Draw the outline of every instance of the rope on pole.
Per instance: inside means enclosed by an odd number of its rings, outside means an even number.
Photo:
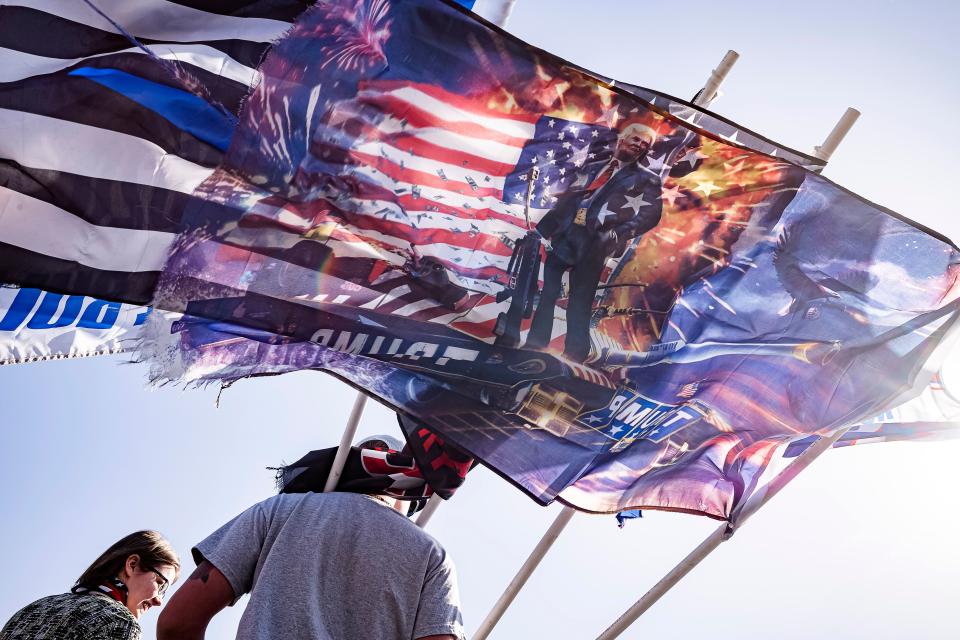
[[[350,415],[335,456],[334,461],[324,487],[324,492],[331,492],[336,488],[344,467],[351,447],[354,440],[367,397],[364,393],[358,392]]]

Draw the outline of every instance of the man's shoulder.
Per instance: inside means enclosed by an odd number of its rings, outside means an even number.
[[[358,506],[367,504],[371,498],[365,494],[337,491],[326,493],[307,492],[301,493],[281,493],[263,500],[260,504],[266,507],[278,507],[298,505],[315,505],[320,506],[333,504]]]

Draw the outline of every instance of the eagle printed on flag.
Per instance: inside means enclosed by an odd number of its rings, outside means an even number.
[[[694,107],[663,108],[640,89],[620,88],[498,30],[452,3],[433,0],[317,2],[273,48],[259,69],[262,80],[247,100],[223,163],[197,190],[156,291],[155,307],[186,314],[170,325],[152,318],[154,377],[200,382],[312,368],[331,372],[398,410],[408,433],[423,424],[497,471],[543,504],[558,499],[581,510],[604,512],[653,507],[729,518],[785,446],[879,414],[919,393],[936,370],[939,347],[958,317],[960,253],[950,241],[841,188],[815,172],[823,163],[788,149],[720,135]]]

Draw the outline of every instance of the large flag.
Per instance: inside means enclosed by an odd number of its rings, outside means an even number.
[[[0,192],[0,283],[140,305],[150,301],[156,280],[192,190],[220,163],[242,101],[259,78],[256,68],[272,44],[311,3],[307,0],[193,0],[189,2],[97,0],[11,0],[0,3]],[[61,353],[61,347],[44,348],[40,333],[5,333],[8,361]],[[113,342],[96,349],[81,348],[85,354],[116,350]],[[497,11],[496,3],[486,3],[481,10]],[[739,130],[740,138],[753,140],[754,134]],[[682,104],[670,102],[672,109],[686,109]],[[471,9],[473,1],[461,0],[462,5]],[[651,91],[660,101],[670,99]],[[737,135],[720,127],[718,133]]]
[[[870,418],[920,392],[938,366],[939,347],[957,320],[960,252],[946,239],[845,190],[797,162],[747,147],[698,126],[696,116],[665,110],[497,30],[452,5],[432,0],[352,0],[315,5],[268,54],[221,166],[198,187],[158,288],[157,306],[188,314],[171,327],[155,326],[157,376],[209,378],[197,367],[228,368],[231,376],[306,368],[326,369],[399,409],[409,430],[424,424],[492,467],[542,503],[558,498],[582,510],[609,512],[649,506],[729,518],[785,443]]]

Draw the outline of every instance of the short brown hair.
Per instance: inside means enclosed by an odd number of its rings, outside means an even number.
[[[95,588],[99,585],[115,578],[121,573],[128,557],[135,555],[139,556],[141,563],[150,568],[156,568],[162,565],[173,566],[178,577],[180,569],[179,558],[172,546],[158,531],[146,530],[129,534],[112,545],[93,562],[76,581],[76,586]]]

